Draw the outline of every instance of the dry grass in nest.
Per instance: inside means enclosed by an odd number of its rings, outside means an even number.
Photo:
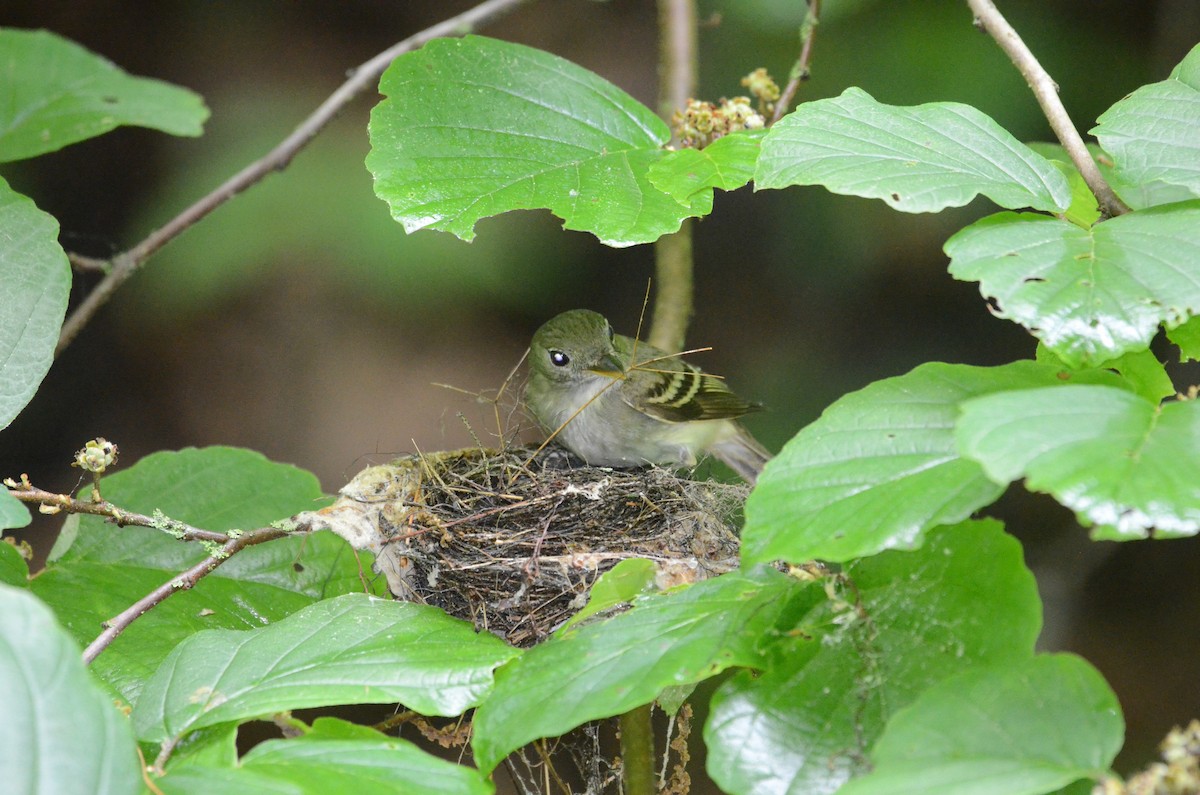
[[[342,489],[335,505],[303,517],[313,529],[329,528],[360,549],[370,549],[396,598],[435,605],[517,645],[530,646],[547,636],[585,604],[594,580],[624,559],[644,557],[659,564],[659,585],[664,587],[714,576],[737,567],[737,520],[748,489],[743,486],[689,480],[659,468],[628,471],[569,465],[565,453],[518,448],[502,451],[474,449],[407,457],[362,471]]]

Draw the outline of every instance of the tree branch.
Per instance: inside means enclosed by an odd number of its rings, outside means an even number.
[[[656,275],[656,292],[648,341],[654,346],[675,353],[683,348],[687,330],[693,313],[694,288],[693,284],[692,221],[686,218],[678,232],[661,238],[655,243]],[[697,59],[697,17],[695,0],[658,0],[660,45],[659,58],[660,85],[659,96],[659,113],[668,121],[677,110],[683,109],[696,90]]]
[[[1103,217],[1113,217],[1130,211],[1129,207],[1117,196],[1101,175],[1082,138],[1072,122],[1058,94],[1058,87],[1017,33],[990,0],[966,0],[975,17],[976,25],[991,36],[1019,70],[1034,94],[1053,131],[1098,202]]]
[[[40,505],[42,513],[56,513],[63,511],[68,513],[93,515],[105,517],[120,527],[137,526],[161,530],[172,535],[181,541],[204,541],[223,544],[231,540],[227,534],[200,529],[162,515],[150,516],[124,510],[105,500],[94,501],[77,499],[66,494],[54,493],[34,487],[23,477],[20,484],[10,481],[6,481],[10,494],[20,501]]]
[[[284,537],[287,533],[284,529],[268,527],[241,534],[228,540],[220,550],[152,591],[116,616],[104,623],[105,629],[83,652],[84,664],[90,664],[122,632],[138,618],[174,594],[191,588],[233,555],[247,547]]]
[[[800,30],[801,51],[789,74],[789,80],[776,103],[772,116],[771,123],[777,122],[787,111],[801,83],[808,80],[811,75],[810,67],[816,30],[819,23],[821,0],[807,0],[807,11]]]
[[[530,0],[486,0],[468,11],[443,21],[398,43],[356,68],[347,80],[286,138],[265,156],[247,166],[213,191],[193,204],[132,248],[108,260],[111,269],[64,323],[56,350],[59,355],[122,284],[152,255],[182,232],[230,199],[274,171],[283,170],[290,162],[350,101],[374,84],[395,58],[438,37],[463,35]],[[103,261],[72,256],[73,262],[95,269],[104,267]]]

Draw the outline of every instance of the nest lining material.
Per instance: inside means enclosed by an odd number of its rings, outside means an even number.
[[[339,499],[327,508],[297,517],[311,529],[329,529],[345,538],[355,549],[370,549],[393,594],[399,599],[435,605],[519,646],[529,646],[544,638],[586,604],[591,584],[623,559],[642,558],[656,562],[660,588],[702,579],[737,568],[737,522],[747,487],[689,480],[659,468],[628,471],[585,466],[569,467],[564,452],[552,449],[536,454],[526,447],[494,452],[477,448],[407,457],[365,469],[339,491]]]

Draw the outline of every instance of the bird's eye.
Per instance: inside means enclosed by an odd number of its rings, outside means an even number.
[[[613,329],[610,324],[607,328],[607,335],[611,344],[614,340],[615,335]]]
[[[566,366],[570,361],[569,357],[561,351],[555,350],[550,350],[549,353],[550,359],[553,364],[558,367]]]

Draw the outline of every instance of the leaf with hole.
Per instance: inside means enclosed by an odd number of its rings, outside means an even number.
[[[981,294],[997,303],[996,315],[1020,323],[1072,367],[1096,366],[1127,353],[1146,349],[1161,324],[1173,329],[1200,310],[1200,200],[1129,213],[1087,229],[1049,216],[1003,212],[989,216],[956,233],[945,245],[953,277],[966,281],[978,281]]]
[[[4,63],[4,79],[0,81],[0,162],[18,160],[58,150],[68,145],[106,133],[122,125],[141,126],[180,136],[199,136],[208,113],[201,98],[193,92],[155,79],[130,76],[105,58],[51,32],[0,28],[0,63]]]

